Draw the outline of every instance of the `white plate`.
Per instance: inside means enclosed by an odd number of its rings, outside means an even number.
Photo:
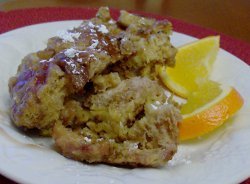
[[[22,58],[27,54],[44,48],[46,44],[46,40],[60,30],[79,25],[81,21],[61,21],[30,26],[19,29],[0,35],[0,125],[0,173],[18,182],[42,184],[49,183],[71,184],[76,183],[89,183],[93,184],[98,183],[115,183],[119,184],[124,183],[152,183],[156,184],[161,183],[183,183],[187,184],[200,183],[219,183],[237,183],[244,180],[250,176],[250,108],[249,104],[250,96],[250,73],[249,66],[236,57],[221,49],[216,62],[213,78],[225,84],[232,85],[241,93],[245,101],[244,107],[223,127],[207,138],[203,138],[194,142],[179,145],[179,149],[173,160],[163,168],[140,168],[132,169],[122,168],[100,164],[94,165],[89,165],[67,159],[58,153],[53,148],[53,141],[49,138],[29,137],[21,132],[12,125],[7,112],[9,106],[8,81],[9,77],[14,75]],[[175,32],[172,37],[172,42],[176,46],[195,40],[195,38]]]

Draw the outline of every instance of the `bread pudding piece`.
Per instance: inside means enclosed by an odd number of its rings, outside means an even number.
[[[157,66],[173,66],[176,50],[170,43],[169,36],[171,32],[171,24],[166,21],[158,21],[133,15],[123,11],[117,22],[111,18],[108,8],[100,8],[95,18],[88,20],[84,20],[80,26],[66,31],[59,32],[57,36],[49,39],[45,49],[29,55],[25,57],[19,67],[16,75],[9,80],[9,88],[11,99],[11,117],[16,125],[28,129],[37,129],[44,135],[53,135],[56,145],[65,156],[78,160],[89,162],[101,162],[113,164],[124,164],[132,166],[160,166],[170,159],[176,151],[178,130],[177,123],[181,118],[178,110],[172,103],[168,103],[168,100],[164,93],[164,89],[157,82]]]
[[[48,42],[47,48],[27,56],[23,60],[16,75],[9,80],[9,88],[11,99],[11,107],[10,112],[12,119],[16,125],[30,129],[37,128],[44,134],[49,134],[54,123],[60,118],[60,114],[64,106],[66,100],[72,95],[83,92],[85,84],[91,80],[96,75],[105,70],[107,66],[116,62],[122,58],[119,49],[118,40],[116,36],[120,31],[117,25],[108,23],[111,18],[108,9],[104,8],[97,13],[97,17],[85,21],[78,27],[58,34],[59,36],[51,38]]]
[[[126,31],[120,33],[120,47],[121,53],[125,59],[115,64],[111,67],[111,70],[119,72],[124,78],[129,78],[135,76],[146,76],[151,78],[155,80],[157,76],[157,66],[174,66],[175,62],[175,55],[177,51],[170,43],[170,36],[172,29],[172,24],[166,20],[158,21],[153,19],[149,19],[131,14],[125,11],[121,11],[121,14],[118,20],[118,24]]]
[[[80,26],[66,31],[59,32],[57,36],[50,39],[45,49],[29,55],[25,57],[19,67],[16,75],[9,80],[9,88],[11,99],[11,115],[12,119],[17,126],[28,128],[37,128],[46,134],[50,132],[51,128],[56,121],[60,119],[64,106],[71,98],[76,99],[77,94],[81,94],[81,100],[93,92],[96,93],[102,92],[117,85],[121,80],[136,76],[147,76],[155,79],[156,74],[155,69],[155,65],[172,65],[174,61],[175,50],[171,45],[169,41],[169,35],[171,31],[171,23],[164,21],[158,21],[135,16],[122,10],[118,23],[111,18],[108,8],[100,8],[95,18],[88,20],[84,20]],[[85,84],[94,86],[94,91],[89,91]],[[110,82],[103,83],[103,81],[108,81],[108,77]]]
[[[89,110],[80,110],[81,106],[75,102],[71,102],[68,109],[75,109],[67,112],[68,121],[75,119],[75,124],[64,126],[62,122],[58,122],[54,127],[53,136],[56,145],[63,154],[67,157],[82,161],[91,162],[101,162],[113,164],[136,166],[162,166],[167,160],[171,159],[177,148],[177,140],[178,132],[177,123],[181,118],[178,109],[168,102],[163,88],[158,83],[147,78],[134,77],[134,78],[123,80],[117,87],[109,89],[102,93],[95,94],[89,97],[88,101],[85,106],[89,106]],[[81,112],[85,112],[85,116],[81,117],[83,113]],[[76,124],[77,121],[82,123]]]
[[[47,128],[51,126],[51,123],[55,120],[59,118],[58,112],[62,109],[63,105],[63,100],[65,96],[66,92],[65,85],[66,83],[65,74],[60,68],[60,67],[51,63],[39,63],[39,58],[34,54],[30,54],[24,58],[22,64],[18,67],[19,72],[16,77],[12,77],[9,81],[9,85],[11,98],[11,117],[17,126],[23,126],[28,128],[47,129],[44,132],[46,135],[48,130]],[[45,82],[45,77],[47,78],[46,83]]]

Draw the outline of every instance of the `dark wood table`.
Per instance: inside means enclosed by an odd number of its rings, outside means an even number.
[[[12,0],[6,2],[0,3],[0,10],[7,11],[24,8],[41,7],[53,7],[57,6],[64,7],[93,7],[108,6],[120,9],[135,10],[171,16],[184,21],[195,24],[205,27],[210,28],[246,42],[250,43],[250,26],[249,22],[250,18],[250,0],[202,0],[204,1],[196,0]]]
[[[194,24],[209,28],[228,35],[237,39],[250,43],[250,0],[202,0],[204,1],[196,0],[11,0],[0,3],[0,11],[7,11],[19,9],[39,7],[94,7],[107,6],[120,9],[133,10],[137,10],[152,13],[170,16]],[[1,176],[0,177],[0,184],[11,183],[15,183]],[[246,184],[250,184],[250,180],[243,182]]]

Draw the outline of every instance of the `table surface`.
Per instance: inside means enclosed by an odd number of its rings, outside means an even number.
[[[202,0],[204,1],[196,0],[127,0],[69,0],[45,0],[41,1],[35,0],[12,0],[10,1],[0,1],[0,11],[8,11],[25,8],[46,7],[94,7],[107,6],[120,9],[132,10],[136,10],[163,15],[170,16],[184,21],[190,23],[199,25],[228,35],[234,38],[250,43],[250,26],[249,22],[250,18],[250,0]],[[9,180],[1,176],[0,177],[0,184],[10,183],[14,183]]]
[[[191,23],[216,30],[217,31],[226,34],[230,36],[244,41],[250,43],[250,26],[249,22],[250,18],[250,0],[188,0],[69,0],[41,0],[43,1],[35,0],[13,0],[0,3],[0,11],[7,11],[24,8],[43,7],[94,7],[107,6],[120,9],[136,10],[170,16]]]

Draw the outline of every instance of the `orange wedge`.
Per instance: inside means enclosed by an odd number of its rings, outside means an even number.
[[[199,137],[208,133],[212,131],[221,126],[224,122],[238,111],[242,107],[243,103],[243,99],[236,89],[232,87],[225,87],[221,88],[213,82],[213,84],[208,84],[207,86],[203,87],[199,90],[190,95],[190,98],[188,98],[187,103],[182,107],[181,111],[183,115],[183,119],[179,126],[180,130],[179,138],[181,142],[182,141]],[[205,91],[209,91],[210,94],[217,94],[215,95],[210,95],[209,100],[207,97]],[[203,102],[200,102],[200,99],[203,99]],[[208,100],[205,104],[204,100]],[[208,88],[212,88],[211,90]]]
[[[209,79],[212,69],[214,63],[219,49],[219,36],[210,36],[191,43],[185,45],[178,48],[178,51],[176,57],[176,63],[174,68],[168,67],[165,69],[164,67],[160,68],[158,72],[160,78],[165,85],[175,94],[184,98],[188,97],[190,93],[196,90],[200,84]]]

